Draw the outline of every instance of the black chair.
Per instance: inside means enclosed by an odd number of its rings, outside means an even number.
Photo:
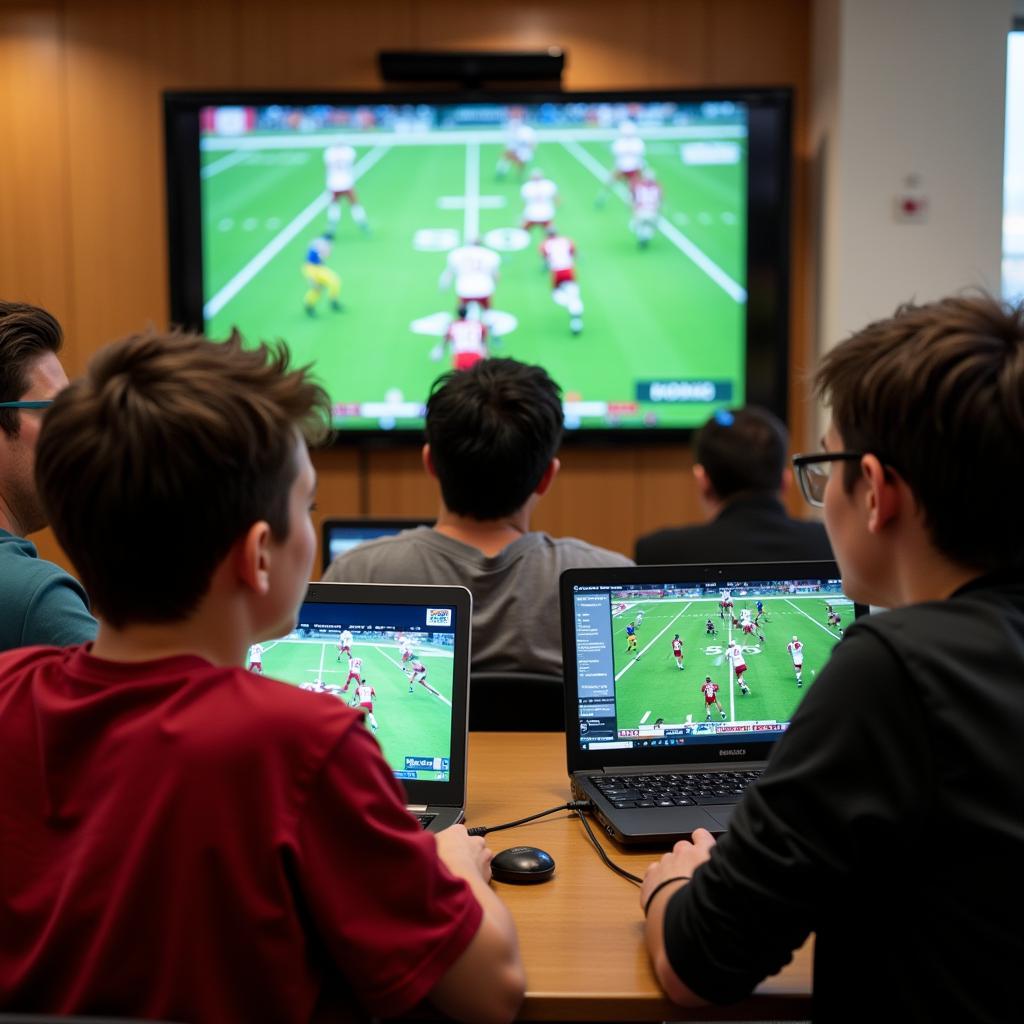
[[[499,672],[471,672],[469,708],[469,727],[471,731],[564,731],[564,684],[561,678],[533,673]]]

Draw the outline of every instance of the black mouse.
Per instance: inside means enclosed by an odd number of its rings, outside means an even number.
[[[492,876],[495,880],[508,883],[529,884],[547,881],[554,875],[555,863],[552,857],[546,852],[537,848],[528,846],[518,846],[500,851],[491,859],[491,868]]]

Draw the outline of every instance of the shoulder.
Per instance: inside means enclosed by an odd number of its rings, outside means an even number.
[[[429,527],[417,527],[397,534],[364,542],[336,557],[323,575],[323,580],[329,582],[362,581],[360,573],[392,565],[402,565],[411,553],[428,550],[431,546],[432,536],[436,533]]]
[[[653,564],[661,561],[688,560],[687,552],[698,552],[702,538],[706,536],[713,524],[697,524],[691,526],[662,529],[640,537],[636,543],[636,559],[639,564]]]
[[[563,568],[574,568],[612,566],[634,566],[633,560],[618,552],[596,546],[577,538],[571,537],[554,538],[545,533],[537,532],[528,536],[536,537],[535,548],[539,551],[547,551],[553,553]]]

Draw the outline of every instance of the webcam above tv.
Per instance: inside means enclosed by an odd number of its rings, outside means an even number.
[[[223,339],[236,326],[248,340],[285,338],[297,364],[312,363],[331,396],[339,437],[420,439],[430,384],[445,371],[460,372],[482,359],[506,356],[543,365],[562,388],[568,436],[608,440],[681,439],[720,408],[754,402],[786,415],[789,323],[790,93],[779,89],[577,93],[454,91],[446,94],[180,93],[165,96],[172,314],[174,321]]]

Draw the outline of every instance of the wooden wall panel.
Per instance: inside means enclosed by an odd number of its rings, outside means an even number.
[[[572,89],[631,86],[789,84],[797,89],[792,364],[796,372],[807,368],[809,336],[800,313],[807,308],[805,179],[810,0],[545,0],[377,0],[370,4],[341,0],[186,0],[140,3],[135,0],[0,0],[0,90],[19,102],[0,104],[0,136],[14,157],[0,160],[0,292],[36,300],[58,313],[68,331],[68,369],[80,372],[88,355],[110,339],[151,324],[166,325],[168,313],[161,92],[166,89],[293,87],[377,88],[376,52],[384,48],[519,49],[561,45],[568,53],[565,84]],[[537,526],[629,552],[636,533],[699,515],[689,472],[689,450],[674,448],[567,450],[561,477],[537,511]],[[321,515],[365,510],[378,513],[434,514],[437,487],[424,477],[416,451],[356,453],[344,450],[317,454]],[[799,448],[807,419],[805,402],[794,386],[790,411]]]

